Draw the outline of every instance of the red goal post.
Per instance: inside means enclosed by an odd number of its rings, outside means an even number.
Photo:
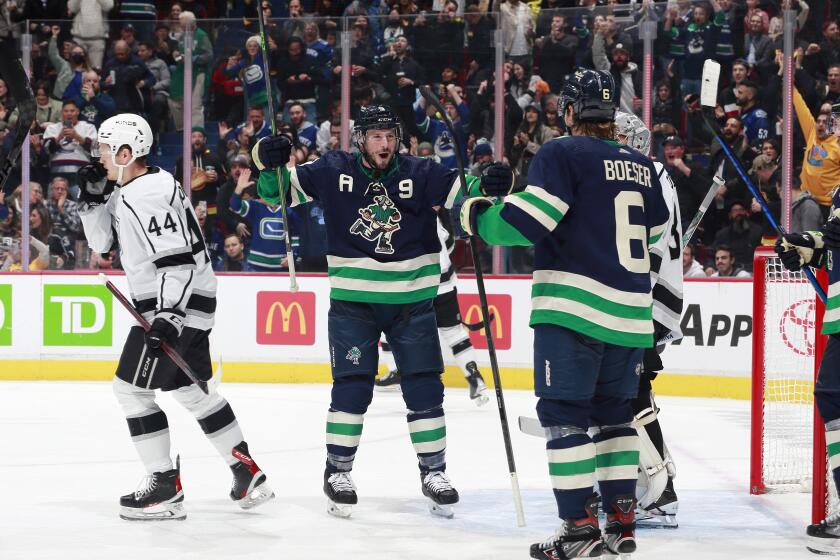
[[[829,500],[824,428],[813,400],[813,385],[827,338],[818,334],[822,324],[824,306],[803,274],[786,271],[772,247],[758,247],[754,259],[753,307],[750,493],[810,491],[812,495],[812,518],[814,523],[825,518]],[[817,277],[825,287],[826,275],[821,271]]]

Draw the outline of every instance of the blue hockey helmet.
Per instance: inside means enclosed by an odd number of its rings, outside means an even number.
[[[558,109],[561,117],[565,114],[567,106],[572,105],[575,116],[578,121],[600,123],[613,121],[615,117],[616,107],[614,80],[609,72],[581,68],[577,68],[566,80],[561,93]]]
[[[364,139],[365,133],[369,130],[382,130],[395,129],[398,143],[402,137],[402,129],[400,121],[398,117],[389,107],[382,105],[370,105],[361,107],[360,111],[359,118],[354,121],[353,134],[355,143],[360,150]]]

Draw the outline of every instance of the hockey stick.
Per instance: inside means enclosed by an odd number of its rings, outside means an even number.
[[[720,189],[725,183],[722,178],[717,175],[713,177],[713,182],[703,200],[697,212],[683,235],[681,242],[681,248],[687,246],[715,197]]]
[[[763,196],[751,180],[731,148],[721,136],[714,120],[714,109],[716,105],[717,89],[720,72],[720,64],[708,58],[704,63],[702,78],[701,95],[701,104],[703,108],[701,114],[705,125],[715,138],[740,177],[761,207],[764,214],[773,229],[781,236],[785,235],[785,231],[777,222],[773,216]],[[822,301],[826,302],[826,295],[809,266],[803,266],[802,271]]]
[[[525,521],[521,495],[515,463],[497,357],[490,324],[490,315],[478,248],[474,238],[470,237],[468,241],[475,268],[475,272],[485,333],[493,378],[502,432],[510,475],[517,521],[519,528],[525,526]],[[451,135],[455,149],[461,192],[465,197],[469,197],[460,143],[453,124],[441,103],[428,86],[424,85],[420,89],[422,96],[437,109],[443,122]]]
[[[132,304],[112,282],[102,272],[98,275],[100,280],[113,295],[133,317],[146,332],[152,327],[147,320],[136,310]],[[161,345],[161,349],[172,361],[175,365],[185,373],[187,377],[201,389],[205,394],[209,394],[207,382],[200,380],[192,369],[182,357],[165,341]]]
[[[274,104],[269,67],[268,52],[268,44],[265,33],[264,15],[261,6],[257,11],[261,45],[263,70],[266,87],[268,116],[271,126],[272,135],[277,135],[277,125],[275,115]],[[287,266],[289,270],[290,292],[298,292],[298,287],[296,277],[295,264],[290,235],[287,205],[282,183],[282,174],[278,168],[277,173],[278,190],[280,194],[281,214],[284,230],[284,240],[286,247]]]
[[[16,164],[24,143],[29,133],[31,124],[35,117],[36,111],[36,104],[29,79],[19,58],[0,56],[0,75],[6,83],[12,97],[17,103],[19,115],[17,128],[10,152],[0,168],[0,192],[2,190]]]

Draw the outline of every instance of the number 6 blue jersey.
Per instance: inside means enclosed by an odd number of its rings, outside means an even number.
[[[649,249],[664,232],[669,213],[653,163],[637,151],[613,142],[590,137],[573,136],[555,139],[543,145],[535,156],[528,173],[528,185],[524,191],[510,195],[478,217],[478,233],[490,244],[535,246],[535,269],[533,277],[531,325],[547,323],[559,325],[612,344],[633,347],[649,347],[653,345],[652,305]]]

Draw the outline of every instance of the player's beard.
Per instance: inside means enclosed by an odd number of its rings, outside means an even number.
[[[368,152],[366,154],[368,163],[375,169],[381,171],[385,171],[390,164],[394,154],[388,150],[373,152],[374,153]]]

